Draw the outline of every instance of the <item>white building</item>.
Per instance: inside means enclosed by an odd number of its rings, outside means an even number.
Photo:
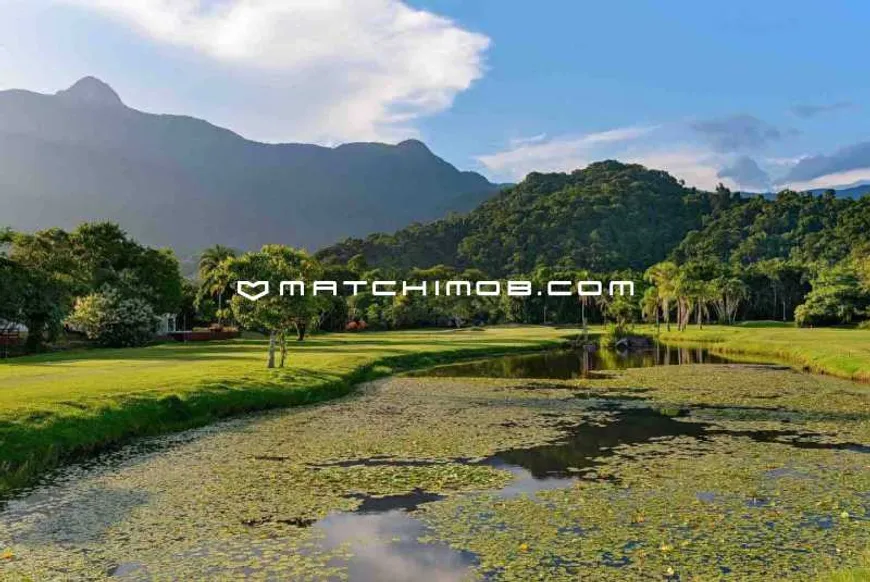
[[[158,336],[165,336],[173,332],[177,331],[176,320],[176,314],[166,314],[158,316],[155,328],[155,334]]]
[[[21,324],[17,324],[13,323],[0,319],[0,333],[27,333],[27,327]]]

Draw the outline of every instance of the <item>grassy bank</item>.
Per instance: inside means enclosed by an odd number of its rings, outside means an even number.
[[[865,562],[868,566],[853,569],[838,571],[821,577],[819,582],[870,582],[870,552],[868,552]]]
[[[768,324],[755,324],[742,326],[706,326],[702,329],[692,326],[681,333],[674,329],[668,333],[663,327],[658,339],[665,342],[676,344],[703,344],[716,352],[746,355],[783,362],[804,370],[864,382],[870,381],[870,330],[844,329],[803,329],[774,323]],[[640,329],[646,334],[655,335],[656,331],[653,326],[644,326]]]
[[[347,394],[355,383],[399,370],[432,365],[468,357],[537,349],[560,344],[573,332],[545,327],[507,327],[473,331],[449,331],[445,330],[322,335],[292,346],[286,370],[265,369],[266,343],[258,339],[198,344],[167,344],[140,349],[76,351],[14,359],[0,363],[0,494],[33,480],[40,473],[66,460],[89,454],[133,437],[162,433],[206,424],[220,418],[249,411],[313,403]]]

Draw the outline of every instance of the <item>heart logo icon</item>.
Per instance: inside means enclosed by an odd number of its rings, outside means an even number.
[[[255,282],[245,281],[237,281],[237,293],[242,296],[250,300],[255,301],[269,294],[269,281],[259,281]],[[248,289],[253,290],[261,287],[261,291],[254,293],[245,290]]]

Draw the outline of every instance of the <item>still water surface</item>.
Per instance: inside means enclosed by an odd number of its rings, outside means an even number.
[[[547,352],[538,354],[516,355],[456,364],[441,366],[413,373],[414,376],[455,377],[528,378],[546,378],[567,380],[594,377],[596,372],[671,365],[706,364],[722,364],[734,361],[723,356],[714,354],[703,348],[677,348],[659,345],[647,350],[622,352],[614,350],[564,350]]]
[[[826,450],[870,454],[870,445],[844,440],[833,442],[824,435],[787,424],[725,429],[707,419],[715,407],[695,404],[658,408],[638,397],[590,397],[588,391],[575,390],[577,398],[589,399],[588,413],[603,413],[606,421],[563,425],[562,437],[540,444],[501,450],[485,458],[420,459],[370,456],[308,465],[312,471],[330,467],[416,467],[450,463],[488,466],[509,472],[513,479],[502,488],[485,493],[506,500],[524,496],[534,499],[539,492],[568,488],[579,482],[608,482],[619,488],[620,480],[600,475],[602,465],[621,449],[653,443],[666,447],[676,441],[682,449],[692,442],[709,443],[724,436],[746,442],[771,444],[793,450]],[[350,580],[407,582],[425,580],[444,582],[467,579],[474,569],[485,578],[499,579],[499,571],[481,571],[479,557],[470,551],[441,542],[415,511],[446,498],[440,494],[417,489],[405,494],[371,496],[349,492],[344,495],[361,501],[354,511],[335,511],[320,519],[302,520],[289,525],[320,533],[318,546],[301,552],[325,552],[338,547],[348,547],[352,555],[339,561]],[[657,347],[649,351],[622,353],[611,351],[562,351],[500,358],[440,367],[417,373],[425,376],[559,379],[592,378],[601,371],[673,365],[731,363],[728,359],[701,349]],[[66,486],[44,487],[13,501],[0,516],[0,525],[41,513],[52,526],[48,538],[71,551],[84,538],[100,534],[77,524],[81,515],[101,511],[102,503],[81,498],[75,491],[78,477],[72,477]],[[106,455],[76,469],[83,477],[93,473],[111,474],[163,452],[146,441],[120,454]],[[138,561],[121,559],[107,570],[108,577],[144,581],[160,576]],[[201,546],[196,555],[179,556],[179,560],[201,560],[218,563],[226,548]],[[252,537],[246,550],[253,563],[262,562],[267,552],[259,546],[263,542]],[[186,437],[180,435],[156,440],[167,444],[167,450],[185,446]],[[614,555],[611,566],[617,570],[631,562],[627,555]],[[777,415],[778,407],[746,407],[749,412]],[[282,466],[284,456],[253,457]],[[715,494],[701,491],[698,498],[703,502],[715,502]],[[258,574],[253,566],[234,572],[245,576]],[[227,573],[217,565],[208,572],[217,578]],[[720,571],[727,574],[735,564],[723,560]],[[580,525],[566,535],[582,537]],[[57,520],[48,517],[66,512],[69,519]],[[377,404],[379,414],[391,411]],[[870,524],[870,504],[864,510]],[[384,397],[372,396],[374,405]],[[192,491],[200,486],[191,482]],[[329,414],[328,404],[322,414]]]

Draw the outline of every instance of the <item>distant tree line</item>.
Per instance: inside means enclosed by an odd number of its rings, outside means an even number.
[[[343,264],[355,257],[377,269],[405,273],[430,268],[475,269],[492,277],[527,278],[546,271],[563,275],[587,273],[601,279],[632,278],[642,284],[634,305],[619,307],[626,319],[672,322],[680,328],[692,322],[773,319],[808,325],[850,324],[868,319],[868,257],[870,253],[870,195],[859,199],[838,199],[832,191],[821,195],[783,191],[772,199],[759,196],[744,198],[721,185],[712,193],[686,187],[666,173],[608,160],[568,174],[530,174],[523,182],[501,193],[465,216],[454,216],[425,225],[416,224],[394,234],[374,234],[365,239],[348,239],[316,254],[325,264]],[[576,301],[530,298],[519,313],[489,311],[495,319],[518,318],[527,323],[568,323],[578,321]],[[617,314],[617,308],[594,304],[589,305],[589,318],[600,321]]]
[[[483,203],[471,213],[364,239],[349,239],[314,255],[277,244],[244,254],[218,244],[202,252],[196,280],[183,280],[173,253],[140,246],[113,223],[85,224],[71,232],[54,229],[29,234],[9,231],[0,233],[0,323],[19,322],[29,327],[28,349],[37,350],[67,325],[103,345],[138,345],[148,340],[155,315],[174,312],[188,327],[197,324],[237,325],[269,336],[269,366],[284,365],[288,339],[303,340],[310,331],[462,326],[507,323],[583,325],[608,322],[620,329],[641,320],[670,328],[748,320],[783,320],[807,326],[859,324],[870,318],[870,199],[839,199],[830,192],[820,195],[783,191],[773,198],[740,196],[721,186],[711,193],[687,187],[664,172],[608,160],[568,174],[530,174],[526,180]],[[354,296],[348,288],[339,296],[270,297],[253,303],[235,295],[235,281],[267,279],[277,284],[282,280],[366,280],[442,281],[529,280],[538,291],[550,281],[631,280],[637,283],[634,297],[481,296],[374,296],[369,288]]]

